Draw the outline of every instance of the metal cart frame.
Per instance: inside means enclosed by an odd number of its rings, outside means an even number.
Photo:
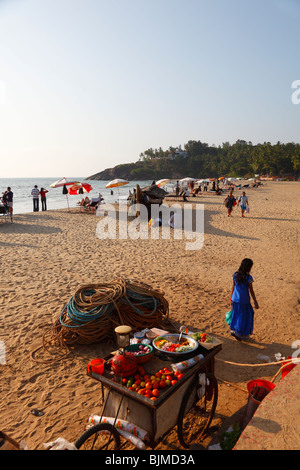
[[[183,447],[189,448],[183,433],[183,419],[198,399],[197,394],[199,387],[199,374],[206,374],[208,385],[204,392],[205,400],[213,400],[212,409],[206,417],[206,421],[201,432],[199,431],[198,438],[202,437],[207,430],[214,416],[218,395],[218,386],[214,374],[214,357],[222,348],[222,344],[217,344],[214,348],[207,350],[199,345],[197,354],[201,353],[205,357],[202,361],[185,371],[182,379],[178,380],[176,384],[167,388],[163,392],[155,401],[128,389],[124,385],[112,380],[110,373],[110,367],[106,366],[104,374],[100,375],[90,370],[86,374],[101,383],[102,403],[101,418],[104,416],[115,417],[115,421],[119,419],[123,419],[146,430],[149,437],[148,446],[154,449],[177,424],[178,439]],[[147,370],[151,363],[152,370],[158,370],[163,367],[170,366],[170,361],[164,361],[155,355],[145,366]],[[108,360],[113,356],[108,356],[104,359]]]

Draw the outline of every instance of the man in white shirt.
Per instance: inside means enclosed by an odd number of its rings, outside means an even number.
[[[39,211],[39,195],[40,193],[37,185],[35,185],[31,192],[31,194],[33,197],[33,211]]]

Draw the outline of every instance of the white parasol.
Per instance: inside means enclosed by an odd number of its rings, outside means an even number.
[[[50,188],[56,188],[63,187],[63,194],[66,194],[67,199],[68,209],[69,209],[68,193],[67,189],[65,192],[66,186],[76,184],[78,183],[78,181],[74,181],[68,180],[64,177],[62,179],[58,180],[50,185]]]
[[[114,179],[105,186],[107,188],[111,188],[123,186],[130,183],[129,182],[129,181],[122,179]]]
[[[162,179],[158,181],[157,180],[156,185],[159,187],[161,187],[169,183],[170,181],[170,179]]]

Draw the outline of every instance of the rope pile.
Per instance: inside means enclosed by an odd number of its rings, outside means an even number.
[[[97,342],[113,340],[115,326],[123,324],[131,326],[134,331],[146,328],[162,327],[168,319],[169,313],[169,305],[162,292],[154,289],[145,283],[123,279],[118,279],[110,283],[90,284],[80,287],[65,306],[53,325],[43,336],[43,348],[52,354],[53,348],[68,352],[68,346],[77,344],[89,344]],[[35,360],[32,353],[31,357]]]

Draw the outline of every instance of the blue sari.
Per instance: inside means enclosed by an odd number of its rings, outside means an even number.
[[[233,276],[234,284],[234,288],[232,296],[232,319],[230,325],[230,329],[236,336],[241,337],[247,337],[253,333],[254,315],[254,311],[250,301],[249,288],[249,284],[253,282],[253,278],[248,273],[243,281],[239,281],[238,282],[236,272]]]

